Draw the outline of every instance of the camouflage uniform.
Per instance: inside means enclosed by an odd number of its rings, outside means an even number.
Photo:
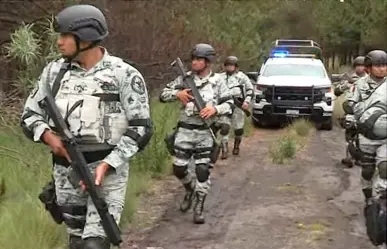
[[[374,245],[380,245],[386,242],[386,236],[385,232],[386,224],[386,211],[380,206],[379,200],[386,199],[387,183],[387,78],[385,77],[383,81],[377,83],[368,77],[357,84],[358,91],[354,94],[362,94],[366,93],[370,86],[374,87],[371,95],[362,95],[363,101],[357,103],[354,107],[354,114],[357,121],[358,129],[360,133],[359,138],[360,149],[363,154],[364,159],[361,159],[362,173],[362,181],[363,191],[366,198],[366,206],[364,210],[366,221],[367,233]],[[379,213],[379,208],[385,212]]]
[[[375,162],[377,166],[379,163],[387,160],[387,154],[386,147],[387,139],[368,138],[363,134],[359,134],[359,143],[360,149],[366,156],[360,162],[363,168],[362,179],[363,191],[366,191],[365,195],[368,199],[371,195],[370,190],[372,187],[372,178],[374,174],[375,170]],[[352,96],[348,98],[348,103],[352,102],[355,104],[353,106],[355,119],[358,120],[364,111],[372,104],[375,98],[376,99],[381,96],[377,92],[382,92],[384,88],[382,85],[386,80],[379,82],[374,81],[371,76],[367,76],[357,81],[355,91]],[[377,89],[374,93],[375,87]],[[375,160],[375,155],[376,157],[376,163]]]
[[[345,129],[346,151],[346,157],[342,159],[341,163],[349,167],[353,166],[354,161],[350,153],[348,148],[350,143],[354,143],[357,135],[354,129],[355,120],[354,115],[350,114],[346,114],[344,118],[341,120],[343,129],[344,127]],[[337,97],[344,93],[345,93],[345,99],[349,98],[353,95],[356,85],[356,81],[368,75],[366,73],[363,75],[359,75],[354,72],[352,74],[346,75],[347,79],[342,81],[335,89],[335,94]]]
[[[386,209],[387,187],[387,77],[379,75],[371,75],[358,80],[356,86],[354,93],[343,105],[344,110],[348,113],[352,113],[356,120],[356,125],[359,135],[360,163],[362,167],[362,177],[363,193],[365,197],[366,204],[364,209],[365,221],[367,233],[371,241],[375,246],[379,246],[387,242],[386,225],[387,213]],[[379,66],[382,71],[387,65],[387,52],[380,50],[373,50],[366,55],[365,60],[365,65],[371,74],[374,66]]]
[[[349,97],[351,94],[351,90],[357,80],[367,75],[368,74],[360,75],[359,75],[354,72],[353,72],[346,75],[344,80],[343,80],[335,87],[335,91],[334,92],[337,97],[343,94],[344,93],[346,93],[346,97]]]
[[[233,127],[235,136],[233,154],[239,154],[239,148],[242,138],[244,132],[244,128],[245,114],[241,108],[242,107],[235,107],[233,114],[229,116],[220,116],[219,122],[221,125],[220,133],[222,136],[222,157],[223,159],[227,158],[228,144],[228,136],[230,128]],[[253,86],[250,80],[242,71],[237,71],[230,75],[226,72],[221,73],[221,79],[225,81],[232,94],[233,98],[238,100],[242,104],[245,102],[250,104],[253,94]]]
[[[102,194],[110,211],[118,225],[124,205],[129,171],[128,161],[140,148],[139,139],[150,133],[151,126],[148,95],[143,76],[136,69],[119,58],[109,55],[105,48],[100,47],[104,54],[102,59],[93,67],[87,71],[74,61],[69,64],[68,70],[60,81],[60,87],[55,98],[56,103],[62,115],[68,123],[70,131],[80,140],[90,172],[95,173],[95,169],[101,162],[105,162],[111,166],[103,179]],[[105,232],[100,223],[100,217],[90,197],[78,186],[74,186],[69,180],[69,175],[71,171],[68,161],[64,158],[54,155],[53,160],[54,164],[53,175],[55,182],[56,201],[59,206],[70,237],[70,248],[92,248],[101,249],[110,248],[105,239],[102,243],[98,238],[106,238]],[[44,110],[39,103],[51,89],[54,81],[65,60],[61,59],[50,63],[45,67],[36,87],[26,101],[22,118],[23,127],[31,131],[35,142],[40,142],[41,137],[45,130],[56,129]],[[103,150],[95,149],[99,146],[103,146]]]
[[[367,75],[365,72],[359,75],[356,71],[356,66],[364,66],[364,62],[365,56],[359,56],[354,59],[352,66],[355,71],[347,73],[344,76],[345,79],[335,87],[334,94],[338,97],[345,93],[345,97],[346,99],[351,97],[354,91],[357,80]],[[345,128],[346,152],[346,157],[341,160],[341,163],[349,167],[353,167],[354,161],[350,152],[349,149],[350,146],[357,146],[355,145],[357,138],[357,133],[355,127],[355,119],[352,114],[348,114],[340,120],[343,128]]]
[[[184,212],[190,208],[194,192],[196,197],[196,201],[194,209],[194,223],[204,223],[204,217],[202,216],[204,200],[210,188],[210,156],[213,146],[214,141],[208,128],[205,126],[193,101],[190,101],[182,108],[178,124],[177,132],[174,143],[175,157],[173,163],[173,168],[175,176],[179,179],[186,189],[186,194],[180,208]],[[232,114],[233,101],[226,84],[220,78],[218,74],[212,72],[203,78],[199,78],[196,74],[189,72],[205,102],[215,107],[218,115]],[[173,101],[177,99],[176,94],[183,84],[181,75],[164,87],[159,99],[163,102]],[[193,182],[193,177],[188,168],[191,157],[194,157],[196,178]],[[208,44],[200,44],[195,47],[203,48],[203,51],[212,51]],[[204,57],[203,53],[196,56],[198,57]],[[213,123],[216,117],[210,119]]]
[[[221,158],[225,160],[228,156],[228,136],[231,126],[234,128],[234,132],[235,136],[233,154],[238,156],[239,152],[239,148],[242,138],[244,131],[244,125],[245,115],[242,106],[244,102],[249,104],[253,96],[253,86],[249,78],[243,72],[239,71],[239,59],[235,56],[228,56],[224,62],[225,71],[220,74],[222,79],[227,85],[233,97],[234,101],[235,108],[232,115],[227,115],[221,116],[217,122],[217,126],[222,136],[221,144],[222,154]],[[228,68],[226,66],[234,66],[234,69]]]

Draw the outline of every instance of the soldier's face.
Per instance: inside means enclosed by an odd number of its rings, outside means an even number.
[[[226,65],[226,67],[225,67],[227,72],[229,73],[233,73],[236,69],[235,65]]]
[[[194,57],[192,58],[191,67],[192,71],[199,72],[205,69],[207,65],[206,60],[204,58],[200,58]]]
[[[57,45],[58,47],[60,52],[64,57],[73,55],[76,51],[76,43],[73,35],[69,34],[60,34],[57,40]]]
[[[358,74],[363,74],[365,71],[365,67],[361,65],[357,65],[355,68],[355,72]]]
[[[382,78],[386,76],[387,74],[387,65],[373,65],[371,68],[371,74],[375,76],[376,77]]]

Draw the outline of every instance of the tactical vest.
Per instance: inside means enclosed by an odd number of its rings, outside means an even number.
[[[358,127],[361,134],[368,138],[372,140],[378,140],[387,139],[387,98],[386,94],[387,88],[387,82],[384,82],[373,92],[370,97],[363,102],[365,103],[359,103],[360,105],[364,105],[365,109],[360,116],[358,120]]]
[[[52,88],[52,92],[59,110],[62,116],[67,123],[70,130],[78,140],[81,145],[83,151],[93,151],[108,150],[117,145],[123,135],[129,136],[136,141],[140,150],[144,148],[149,141],[152,134],[152,124],[150,119],[138,119],[128,121],[121,103],[117,84],[118,80],[113,77],[107,77],[102,80],[108,85],[115,86],[117,90],[106,89],[102,89],[98,86],[101,80],[95,77],[85,84],[95,90],[96,88],[98,93],[92,93],[78,94],[72,89],[61,86],[67,80],[66,84],[71,87],[76,85],[75,82],[83,79],[65,77],[67,73],[70,75],[71,71],[64,63],[56,78]],[[142,138],[136,131],[127,128],[130,126],[142,126],[146,128],[145,134]],[[50,118],[49,123],[51,129],[56,130],[52,121]],[[112,106],[116,111],[106,111]]]

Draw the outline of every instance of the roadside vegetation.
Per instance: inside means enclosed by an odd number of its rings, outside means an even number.
[[[297,119],[290,124],[281,131],[277,138],[273,141],[269,147],[269,155],[273,163],[280,164],[286,164],[290,160],[295,158],[297,152],[305,147],[307,143],[309,138],[314,134],[315,129],[313,124],[309,121],[305,119]]]

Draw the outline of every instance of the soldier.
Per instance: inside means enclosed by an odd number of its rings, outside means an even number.
[[[233,155],[239,155],[239,150],[240,144],[242,140],[242,136],[244,132],[244,110],[247,110],[250,102],[253,96],[253,86],[249,78],[244,73],[239,70],[238,58],[234,56],[228,56],[224,62],[225,72],[221,73],[221,78],[226,82],[228,87],[230,90],[234,100],[234,103],[236,107],[232,115],[221,116],[219,121],[220,125],[220,134],[222,135],[221,146],[222,152],[221,159],[227,159],[228,155],[228,136],[231,124],[233,126],[234,130],[235,137],[234,142]]]
[[[354,59],[353,63],[353,67],[354,71],[346,74],[346,79],[344,80],[335,88],[334,93],[337,97],[341,96],[344,92],[346,93],[345,97],[347,98],[351,96],[352,92],[350,89],[354,87],[355,83],[358,79],[367,75],[365,71],[364,62],[364,56],[359,56]],[[352,114],[347,114],[343,120],[342,125],[345,129],[346,151],[346,157],[341,160],[341,163],[345,165],[350,168],[353,167],[353,159],[350,154],[349,149],[350,143],[356,143],[357,135],[356,130],[354,126],[354,118]]]
[[[223,115],[232,113],[233,101],[226,84],[220,79],[219,74],[212,73],[211,64],[215,59],[215,49],[210,45],[201,43],[194,46],[191,52],[191,72],[187,72],[193,79],[207,106],[199,113],[192,100],[193,98],[190,93],[190,89],[186,89],[180,90],[182,85],[182,77],[180,76],[168,84],[163,90],[159,98],[163,102],[178,100],[182,102],[183,106],[178,124],[177,131],[174,143],[174,157],[173,167],[174,175],[181,181],[185,188],[186,193],[180,207],[180,211],[185,212],[189,210],[195,196],[194,214],[193,219],[194,223],[201,224],[205,222],[203,207],[210,185],[209,177],[210,175],[210,158],[214,141],[208,128],[204,124],[203,119],[207,119],[214,121],[217,115]],[[188,166],[192,156],[195,162],[195,171],[197,180],[194,181],[192,175],[188,170]]]
[[[362,173],[363,191],[366,201],[364,212],[366,220],[367,233],[370,239],[375,246],[381,245],[386,242],[386,209],[380,207],[381,203],[380,198],[386,198],[387,174],[387,76],[387,52],[380,50],[373,50],[366,55],[365,62],[365,66],[371,75],[358,80],[354,94],[348,101],[348,104],[353,110],[359,132],[359,144],[362,155],[360,160],[362,168]],[[376,167],[378,170],[375,176]]]
[[[98,45],[108,36],[107,23],[102,12],[93,5],[76,5],[63,9],[56,17],[55,29],[60,35],[56,41],[63,58],[48,64],[43,70],[36,87],[26,101],[21,121],[25,134],[35,142],[42,142],[49,146],[53,153],[55,193],[58,210],[49,210],[55,212],[60,212],[69,233],[69,249],[110,249],[110,243],[100,223],[100,218],[93,203],[86,192],[84,184],[74,184],[70,177],[69,156],[60,138],[55,132],[55,128],[41,105],[41,101],[50,90],[55,97],[56,103],[71,131],[80,140],[89,169],[95,176],[95,185],[102,185],[102,193],[110,211],[118,225],[124,205],[129,171],[128,160],[149,141],[152,131],[147,90],[143,76],[133,67],[122,60],[109,54],[106,49]]]
[[[335,96],[339,97],[340,96],[345,92],[349,90],[358,79],[367,75],[365,71],[364,62],[364,56],[359,56],[354,59],[352,66],[354,71],[352,72],[346,73],[345,78],[339,85],[337,85],[334,91]]]
[[[347,112],[345,113],[353,114],[358,122],[365,123],[368,119],[374,122],[378,121],[385,121],[386,115],[386,109],[383,110],[382,104],[377,107],[372,107],[374,98],[378,100],[383,98],[385,99],[380,101],[385,104],[386,98],[384,89],[386,84],[387,56],[386,52],[379,50],[370,51],[365,58],[365,66],[370,73],[367,77],[362,78],[357,81],[355,90],[352,96],[348,98],[348,100],[343,103],[343,109]],[[387,161],[387,153],[386,149],[387,137],[378,137],[377,134],[371,135],[369,134],[373,132],[372,128],[367,130],[358,124],[360,133],[359,136],[359,145],[361,153],[360,163],[362,167],[362,176],[363,192],[367,204],[372,196],[372,180],[375,171],[375,167],[378,167],[382,178],[385,171],[386,173]],[[373,116],[374,113],[380,116]]]

